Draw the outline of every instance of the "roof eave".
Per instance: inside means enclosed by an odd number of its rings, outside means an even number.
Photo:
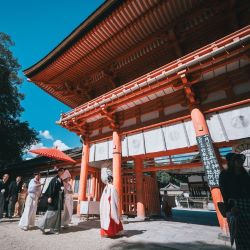
[[[24,70],[23,71],[25,75],[29,78],[33,77],[49,65],[52,61],[56,60],[56,59],[76,42],[81,37],[110,14],[113,10],[117,8],[124,1],[120,0],[108,0],[103,3],[98,9],[88,17],[75,29],[60,43],[55,48],[39,61],[30,67]]]

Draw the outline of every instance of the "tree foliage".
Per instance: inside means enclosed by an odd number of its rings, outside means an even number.
[[[158,171],[157,174],[157,180],[159,184],[159,187],[162,188],[166,186],[167,186],[170,181],[171,177],[167,172],[168,171]]]
[[[158,171],[157,174],[157,180],[160,188],[162,188],[166,186],[170,183],[174,184],[178,186],[179,186],[181,182],[186,183],[188,180],[188,176],[184,174],[182,175],[177,175],[170,173],[169,173],[166,171]]]
[[[0,168],[4,166],[21,160],[24,152],[31,145],[38,142],[38,136],[36,131],[30,128],[28,122],[19,121],[21,114],[24,110],[21,106],[21,101],[25,97],[19,91],[19,86],[22,82],[22,80],[18,75],[18,70],[21,68],[17,60],[13,55],[10,49],[14,44],[11,39],[7,34],[0,32],[0,143]]]

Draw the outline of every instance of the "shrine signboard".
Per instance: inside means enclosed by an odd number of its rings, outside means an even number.
[[[217,187],[219,186],[219,181],[220,167],[215,153],[210,135],[205,135],[197,137],[197,144],[199,148],[200,153],[203,164],[208,180],[208,184],[210,188]]]

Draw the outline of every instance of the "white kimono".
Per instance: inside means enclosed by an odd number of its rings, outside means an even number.
[[[41,192],[41,187],[40,182],[35,180],[36,179],[32,179],[29,184],[28,187],[28,195],[26,199],[24,212],[23,213],[19,223],[19,227],[22,228],[27,228],[31,226],[31,227],[35,225],[35,220],[37,208],[38,200],[40,196]]]
[[[114,223],[119,224],[120,223],[118,209],[118,196],[117,192],[115,188],[112,184],[107,184],[103,191],[100,202],[100,214],[101,228],[105,230],[108,230],[110,223],[110,218],[111,218],[116,222]]]
[[[62,217],[62,226],[68,226],[68,224],[70,224],[72,218],[73,212],[73,190],[71,185],[69,184],[71,183],[66,183],[64,187],[64,195],[65,193],[64,200],[64,207]]]

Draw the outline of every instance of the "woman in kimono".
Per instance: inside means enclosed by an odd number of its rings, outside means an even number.
[[[100,202],[100,214],[101,228],[100,233],[102,237],[113,237],[123,230],[123,227],[119,217],[118,204],[118,195],[116,190],[113,184],[113,178],[111,175],[107,176],[106,186],[103,191]]]
[[[230,233],[231,242],[232,246],[235,240],[237,250],[250,250],[250,177],[249,175],[243,166],[246,157],[243,154],[229,153],[226,157],[228,164],[228,168],[222,171],[219,179],[220,183],[220,187],[224,202],[225,206],[226,214],[228,221]]]
[[[14,217],[21,217],[23,212],[26,199],[27,195],[28,195],[28,191],[27,184],[25,183],[23,183],[21,191],[18,195],[18,199],[16,204],[15,207],[15,212]]]
[[[19,225],[20,228],[26,231],[30,228],[35,226],[35,220],[37,209],[38,200],[40,196],[41,192],[41,186],[42,184],[40,182],[40,174],[35,172],[34,177],[30,182],[28,186],[28,195],[26,199],[24,212],[23,213],[20,220]]]
[[[65,170],[62,176],[62,178],[64,186],[64,207],[62,217],[62,227],[66,228],[67,227],[68,227],[71,222],[72,217],[73,213],[73,191],[72,187],[70,183],[71,177],[70,172],[67,170]]]
[[[61,178],[65,170],[61,168],[57,170],[57,174],[50,182],[48,187],[44,195],[48,198],[48,209],[42,219],[40,220],[39,225],[40,230],[44,233],[59,233],[61,225],[61,211],[63,207],[63,189],[64,191],[63,183]]]

